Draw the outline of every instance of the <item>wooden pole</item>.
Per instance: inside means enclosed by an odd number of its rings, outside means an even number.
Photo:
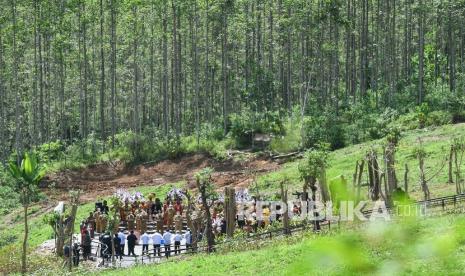
[[[288,199],[288,190],[284,188],[284,181],[280,183],[281,195],[281,199],[285,206],[284,210],[286,210],[283,215],[283,222],[284,234],[289,234],[289,224],[288,207],[289,207],[287,203]]]

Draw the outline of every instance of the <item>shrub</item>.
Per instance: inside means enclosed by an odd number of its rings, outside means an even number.
[[[41,162],[45,163],[49,163],[53,161],[56,161],[60,159],[61,155],[65,148],[64,144],[59,140],[56,141],[40,145],[36,150],[35,152]]]
[[[418,122],[418,128],[423,128],[426,126],[426,122],[430,109],[427,103],[422,103],[422,104],[416,107],[415,110]]]
[[[426,126],[439,126],[447,124],[450,124],[452,121],[452,116],[449,112],[445,111],[434,111],[429,113],[426,119]]]
[[[411,113],[404,114],[400,116],[399,117],[396,121],[390,123],[389,126],[392,127],[396,127],[403,131],[417,129],[418,127],[418,121],[417,114],[410,112]]]
[[[345,145],[344,129],[341,123],[336,120],[331,116],[325,115],[327,116],[309,117],[304,117],[302,124],[302,143],[304,148],[310,148],[314,147],[319,143],[329,143],[332,150],[344,147]]]
[[[284,126],[278,112],[267,112],[256,113],[249,111],[247,111],[240,114],[230,114],[230,124],[229,133],[230,137],[234,139],[237,147],[246,147],[251,145],[252,139],[254,133],[269,134],[279,135],[284,133]]]
[[[284,135],[280,135],[273,137],[270,146],[271,150],[275,152],[287,153],[292,152],[297,150],[301,147],[302,139],[301,130],[302,126],[301,122],[297,122],[293,120],[289,120],[285,125],[285,131]]]

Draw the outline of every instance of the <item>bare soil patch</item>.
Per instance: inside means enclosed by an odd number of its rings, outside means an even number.
[[[70,189],[81,189],[83,192],[81,199],[85,201],[95,200],[98,197],[111,195],[118,189],[127,189],[142,186],[156,186],[168,183],[172,183],[184,180],[188,182],[190,187],[194,187],[194,174],[203,168],[210,167],[214,168],[213,180],[218,187],[232,186],[243,187],[247,187],[253,180],[256,175],[276,170],[281,166],[269,158],[263,157],[249,156],[246,160],[238,161],[231,159],[224,161],[218,161],[204,154],[195,154],[193,155],[185,156],[172,160],[167,160],[155,163],[150,163],[129,167],[119,164],[114,165],[108,164],[98,164],[79,170],[70,170],[64,171],[47,176],[43,186],[44,191],[50,196],[56,198],[64,198]]]

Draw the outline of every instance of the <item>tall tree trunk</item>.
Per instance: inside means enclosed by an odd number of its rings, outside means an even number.
[[[116,13],[115,0],[110,0],[111,18],[111,76],[111,117],[112,145],[113,149],[115,145],[116,123],[116,65],[117,67],[116,60]]]
[[[425,21],[424,17],[425,17],[423,9],[424,9],[423,2],[423,0],[420,0],[419,3],[418,31],[419,39],[418,56],[419,60],[418,77],[418,99],[417,99],[419,104],[423,102],[424,92],[424,21]]]
[[[453,21],[456,15],[452,15],[452,7],[451,9],[452,2],[453,1],[449,0],[448,6],[447,11],[448,9],[448,31],[447,40],[448,54],[449,76],[449,88],[451,92],[456,90],[455,89],[455,78],[456,80],[455,71],[455,45],[456,41],[454,39],[454,30]]]
[[[22,144],[21,137],[21,115],[20,117],[21,111],[20,101],[21,99],[21,91],[18,87],[17,83],[18,81],[17,76],[18,78],[17,70],[18,72],[18,61],[19,57],[18,57],[16,36],[17,34],[17,27],[16,14],[17,10],[16,5],[16,0],[11,0],[12,6],[11,5],[12,10],[12,20],[13,38],[12,36],[13,44],[12,54],[13,60],[13,65],[11,85],[11,90],[15,95],[15,148],[17,155],[17,163],[20,164],[20,160],[22,155],[21,142]]]
[[[141,129],[140,128],[139,101],[138,77],[139,72],[138,67],[138,58],[137,60],[138,52],[138,28],[137,11],[137,7],[135,4],[132,8],[133,14],[133,33],[134,37],[133,42],[133,108],[134,108],[132,129],[133,129],[135,133],[140,133]]]
[[[23,208],[24,212],[24,236],[22,246],[22,251],[21,268],[21,272],[24,276],[27,272],[27,245],[29,233],[28,220],[28,204],[26,203]]]
[[[6,162],[6,144],[5,140],[6,118],[5,102],[7,101],[7,97],[6,92],[4,85],[4,71],[0,69],[0,164],[1,162],[4,166]],[[3,56],[3,46],[2,35],[3,37],[2,29],[0,29],[0,68],[5,68]]]
[[[168,93],[168,55],[167,50],[168,52],[167,45],[167,12],[166,8],[167,4],[165,0],[163,7],[162,24],[163,32],[162,37],[163,35],[163,79],[162,83],[163,91],[163,126],[165,137],[168,136],[168,130],[169,132],[168,125],[169,115],[168,106],[169,102]]]
[[[100,63],[101,61],[100,68],[100,100],[99,104],[100,110],[100,129],[101,139],[105,145],[106,136],[105,129],[105,115],[104,111],[105,89],[105,64],[104,47],[103,42],[104,44],[104,36],[103,27],[104,21],[103,0],[100,0]]]

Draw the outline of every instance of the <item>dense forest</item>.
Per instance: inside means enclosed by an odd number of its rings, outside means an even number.
[[[155,138],[180,137],[197,133],[207,125],[215,125],[223,135],[230,131],[236,116],[247,114],[260,120],[271,118],[285,118],[294,112],[304,115],[332,114],[336,118],[357,107],[362,114],[390,109],[405,113],[426,102],[432,107],[447,110],[457,107],[461,109],[465,78],[465,0],[236,0],[69,0],[1,0],[0,25],[0,156],[3,161],[14,151],[21,152],[33,146],[60,140],[70,143],[92,138],[113,144],[115,135],[129,131]]]

